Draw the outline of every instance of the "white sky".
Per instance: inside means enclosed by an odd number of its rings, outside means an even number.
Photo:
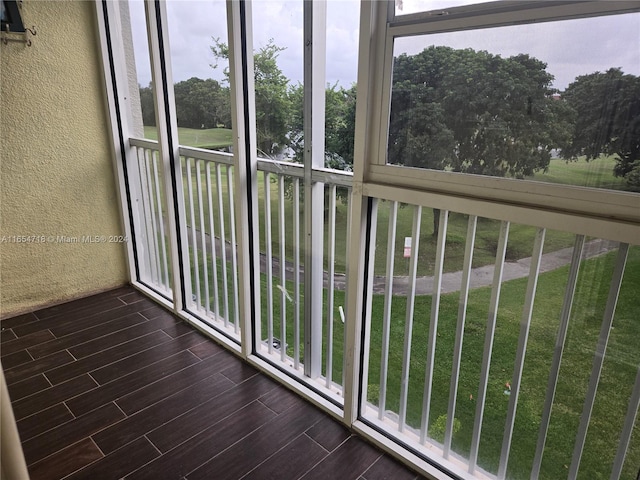
[[[596,18],[517,26],[407,38],[396,40],[395,53],[416,54],[431,45],[446,45],[456,48],[470,47],[506,57],[520,53],[526,53],[547,63],[547,70],[556,77],[554,86],[562,90],[577,76],[620,66],[625,73],[640,75],[640,13]],[[172,70],[175,83],[192,77],[222,79],[222,65],[216,71],[209,66],[216,61],[209,48],[212,43],[211,37],[217,37],[227,43],[225,3],[219,0],[167,0],[168,7]],[[258,0],[253,3],[254,49],[266,45],[271,37],[275,44],[287,48],[279,56],[279,66],[292,83],[302,82],[303,24],[302,0],[279,2],[266,0]],[[327,0],[327,82],[332,84],[338,82],[346,88],[356,81],[358,44],[359,6],[358,0]],[[139,83],[145,86],[150,82],[150,71],[146,47],[143,6],[141,0],[132,0],[130,5]],[[427,2],[430,10],[475,2],[471,0],[403,0],[403,12],[408,13],[423,8],[418,4]]]

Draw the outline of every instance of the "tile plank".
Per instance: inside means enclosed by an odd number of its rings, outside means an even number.
[[[223,453],[215,456],[209,461],[186,476],[190,480],[208,480],[212,478],[219,480],[237,480],[260,464],[320,420],[325,415],[310,405],[306,404],[299,406],[294,406],[271,421],[265,424],[230,447]],[[323,478],[344,478],[339,476],[328,476]]]
[[[5,372],[5,377],[8,385],[12,384],[38,374],[46,372],[51,369],[74,362],[74,358],[68,351],[64,350],[47,356],[37,359],[28,362],[15,368],[9,369]]]
[[[4,343],[7,341],[11,340],[15,340],[17,337],[14,332],[10,329],[8,328],[2,327],[2,329],[0,332],[0,343]]]
[[[73,414],[77,416],[81,415],[109,402],[113,401],[160,379],[170,374],[181,370],[199,361],[194,355],[187,351],[184,351],[155,363],[136,372],[131,373],[107,384],[98,387],[66,402],[68,407]]]
[[[71,347],[68,350],[77,358],[82,358],[123,343],[134,338],[140,337],[159,330],[175,321],[171,319],[160,321],[154,320],[152,321],[146,320],[129,327],[105,335],[77,346]],[[142,316],[138,314],[142,319]]]
[[[47,377],[54,385],[70,379],[85,373],[91,372],[103,366],[111,364],[115,361],[129,356],[158,344],[172,339],[161,331],[156,331],[149,334],[135,338],[126,342],[110,348],[79,359],[72,363],[46,372]]]
[[[103,457],[101,452],[91,440],[87,438],[60,451],[28,467],[30,480],[43,480],[60,479],[93,462]]]
[[[147,321],[143,316],[135,313],[112,320],[108,322],[48,341],[27,349],[34,358],[40,358],[53,353],[91,341],[112,333]]]
[[[242,480],[288,479],[295,479],[299,478],[327,455],[326,451],[306,435],[302,434],[294,439],[280,450],[245,476]]]
[[[230,446],[270,420],[275,414],[258,402],[253,402],[234,414],[214,424],[196,436],[126,477],[127,480],[140,480],[144,479],[155,480],[162,478],[171,478],[178,479],[205,462],[218,452],[222,452]],[[209,478],[217,478],[217,473]]]
[[[100,384],[104,384],[116,379],[127,374],[145,367],[154,363],[160,359],[173,355],[187,349],[196,344],[206,340],[197,332],[191,331],[188,334],[173,340],[166,334],[162,333],[169,341],[161,343],[152,347],[92,371],[91,376]]]
[[[260,398],[260,401],[275,412],[277,413],[281,413],[294,406],[306,404],[304,400],[285,387],[280,386],[268,394]]]
[[[106,298],[110,298],[111,295],[99,293],[86,297],[73,300],[41,309],[33,313],[40,319],[44,319],[65,314],[63,315],[68,315],[81,309],[97,310],[94,305],[99,304]]]
[[[17,336],[23,336],[34,332],[52,327],[64,329],[69,329],[74,323],[78,323],[78,329],[86,328],[91,325],[88,319],[93,317],[96,323],[101,323],[99,315],[103,318],[109,317],[114,318],[114,315],[104,313],[125,305],[114,298],[104,297],[94,304],[77,310],[46,318],[38,318],[38,322],[33,322],[15,327],[14,330]],[[69,332],[64,332],[63,335]]]
[[[422,478],[394,459],[387,455],[383,455],[363,474],[363,478],[367,480],[414,480],[417,478]]]
[[[28,362],[32,361],[33,359],[27,350],[20,350],[18,352],[4,356],[1,360],[2,362],[2,367],[5,369],[10,369]]]
[[[89,479],[104,480],[111,479],[115,480],[123,478],[126,474],[141,467],[155,458],[157,458],[160,454],[146,438],[142,437],[95,462],[83,469],[64,479],[67,480],[74,480]]]
[[[239,385],[221,394],[175,418],[146,435],[161,451],[165,452],[203,431],[209,426],[220,420],[221,417],[231,415],[276,387],[276,383],[263,376],[254,377]]]
[[[2,345],[0,356],[4,357],[10,354],[15,353],[21,350],[28,349],[36,346],[40,344],[44,344],[55,339],[55,336],[48,330],[43,330],[12,340],[8,341]]]
[[[16,420],[20,420],[24,418],[61,402],[66,401],[76,396],[92,390],[97,386],[96,382],[88,375],[86,374],[41,391],[38,393],[12,403]]]
[[[230,364],[238,361],[231,353],[222,352],[217,355],[206,360],[192,365],[180,371],[166,377],[121,398],[117,402],[118,405],[128,416],[147,407],[161,400],[167,396],[172,395],[212,376]]]
[[[342,425],[328,417],[325,417],[307,432],[307,435],[329,452],[331,452],[345,441],[351,436],[351,433]]]
[[[32,438],[22,443],[25,457],[28,466],[64,448],[68,445],[79,441],[87,437],[124,418],[125,416],[115,404],[110,403],[87,414],[76,418],[54,429]]]
[[[214,355],[221,351],[226,351],[223,347],[214,342],[215,341],[209,340],[211,341],[203,342],[189,349],[191,352],[203,360],[210,356]]]
[[[30,312],[16,316],[7,318],[0,320],[0,328],[13,328],[17,326],[24,325],[29,323],[34,322],[39,320],[34,313]]]
[[[113,321],[115,319],[136,313],[140,313],[155,306],[148,300],[147,300],[128,305],[124,305],[116,299],[110,299],[111,302],[115,302],[118,304],[108,310],[95,312],[90,316],[81,316],[73,320],[69,320],[63,324],[59,324],[52,328],[52,333],[59,337],[77,332],[84,329],[93,327],[100,324]]]
[[[353,436],[301,478],[305,480],[324,480],[328,478],[339,478],[342,480],[355,480],[369,468],[381,455],[379,451],[356,436]]]
[[[13,402],[36,393],[50,387],[51,385],[44,375],[40,374],[12,384],[7,386],[12,403]]]
[[[205,429],[216,421],[220,421],[220,411],[223,407],[229,414],[256,399],[268,388],[274,388],[274,383],[263,377],[257,377],[240,386],[235,386],[219,373],[212,377],[161,401],[107,429],[95,435],[94,439],[103,452],[108,453],[140,436],[153,431],[161,426],[163,430],[156,435],[151,434],[156,445],[166,446],[165,451],[172,448]],[[196,423],[196,427],[191,427],[190,422]],[[165,429],[164,424],[172,426]],[[215,415],[207,417],[211,412]]]
[[[17,425],[22,443],[35,436],[61,425],[75,418],[63,403],[59,403],[55,405],[30,416],[18,421]]]

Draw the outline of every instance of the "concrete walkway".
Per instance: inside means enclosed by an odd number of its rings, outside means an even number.
[[[549,272],[571,263],[573,248],[571,247],[541,255],[540,273]],[[503,270],[503,281],[506,281],[528,277],[531,263],[531,256],[512,262],[505,262]],[[492,285],[495,265],[488,265],[481,267],[473,268],[470,277],[470,288],[474,289]],[[586,243],[583,252],[583,259],[596,257],[604,254],[618,246],[618,242],[597,239]],[[462,271],[443,273],[441,288],[441,294],[456,292],[460,290],[462,279]],[[416,279],[416,295],[433,295],[434,278],[424,276]],[[393,286],[393,295],[406,295],[408,291],[409,277],[405,276],[394,277]],[[384,277],[375,276],[374,281],[374,293],[384,293],[386,281]]]
[[[573,246],[542,255],[540,273],[548,272],[569,264],[573,253]],[[528,277],[531,263],[531,256],[512,262],[505,262],[503,270],[503,282]],[[493,264],[471,269],[470,289],[475,289],[492,285],[495,266]],[[619,242],[597,239],[585,243],[583,251],[583,259],[597,257],[617,248]],[[460,290],[462,279],[462,271],[443,273],[441,288],[441,294],[452,293]],[[433,294],[434,277],[430,276],[421,276],[416,279],[416,295],[429,295]],[[409,287],[409,276],[394,276],[393,283],[393,295],[407,295]],[[373,281],[373,291],[377,294],[384,294],[387,277],[375,275]],[[341,273],[336,273],[334,279],[334,287],[338,290],[346,290],[346,275]],[[274,256],[272,262],[272,275],[274,279],[279,278],[280,270],[280,259]],[[287,261],[285,267],[287,280],[293,281],[294,277],[293,263]],[[262,274],[267,272],[267,256],[260,252],[260,269]],[[216,237],[216,250],[219,260],[221,252],[221,241]],[[226,243],[227,261],[231,260],[231,251],[230,244]],[[327,288],[329,280],[327,272],[324,271],[324,284]],[[210,241],[208,233],[206,237],[207,248],[210,252]],[[300,273],[301,283],[304,273],[304,266],[300,266]]]

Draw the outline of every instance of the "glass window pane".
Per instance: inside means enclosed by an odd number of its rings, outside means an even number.
[[[640,159],[638,122],[640,117],[640,46],[640,13],[594,18],[399,38],[395,38],[392,94],[387,163],[438,170],[623,190],[640,190]]]
[[[303,39],[303,3],[295,1],[262,1],[253,3],[253,39],[255,79],[256,123],[258,150],[258,157],[279,160],[294,160],[301,161],[302,149],[295,148],[298,129],[302,130]],[[293,114],[299,111],[299,115]]]
[[[395,5],[395,14],[396,16],[445,9],[467,5],[483,3],[477,0],[396,0]]]
[[[226,20],[226,6],[224,2],[181,1],[171,0],[167,2],[168,25],[171,53],[171,62],[179,140],[181,145],[217,150],[229,151],[232,142],[231,123],[230,96],[228,73],[228,40]]]

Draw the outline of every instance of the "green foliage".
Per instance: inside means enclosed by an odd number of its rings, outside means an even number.
[[[231,128],[230,105],[230,93],[228,88],[221,87],[217,81],[212,79],[203,80],[193,77],[188,80],[179,82],[174,85],[174,91],[177,120],[178,127],[207,129],[220,127]]]
[[[282,72],[277,63],[279,54],[286,48],[277,46],[271,38],[266,46],[260,48],[254,55],[255,95],[256,123],[258,149],[269,156],[279,154],[289,145],[288,135],[290,130],[291,116],[291,101],[289,97],[289,80]],[[213,38],[214,45],[210,47],[217,60],[228,59],[229,51],[228,46],[217,38]],[[228,69],[224,69],[224,73],[228,81]],[[217,64],[211,66],[216,68]]]
[[[351,171],[353,166],[353,157],[355,122],[356,86],[354,85],[348,89],[337,85],[326,87],[325,94],[325,167],[340,170]],[[304,153],[304,130],[303,116],[304,90],[302,84],[291,87],[290,94],[292,105],[292,116],[290,137],[291,141],[290,146],[294,153],[294,161],[302,164]]]
[[[391,109],[388,152],[389,161],[394,164],[475,174],[523,178],[547,167],[551,157],[551,151],[567,133],[563,105],[553,100],[551,84],[553,76],[547,72],[545,63],[523,54],[505,58],[485,52],[468,49],[458,50],[447,47],[430,47],[416,55],[403,54],[394,59],[394,78]]]
[[[438,417],[431,425],[429,429],[429,436],[438,442],[443,443],[446,426],[447,419],[447,415],[443,414]],[[453,433],[454,435],[462,429],[462,424],[459,419],[454,417],[453,424]]]
[[[139,87],[139,93],[142,112],[143,122],[143,126],[156,126],[155,112],[155,108],[153,92],[153,86],[151,82],[150,82],[148,87]]]
[[[561,154],[563,158],[573,160],[580,156],[585,156],[587,160],[597,159],[601,154],[610,155],[617,155],[614,175],[625,178],[630,188],[640,190],[640,77],[623,73],[619,68],[613,68],[604,73],[598,72],[577,77],[562,94],[562,100],[571,108],[574,121],[572,134],[569,140],[562,145]]]

